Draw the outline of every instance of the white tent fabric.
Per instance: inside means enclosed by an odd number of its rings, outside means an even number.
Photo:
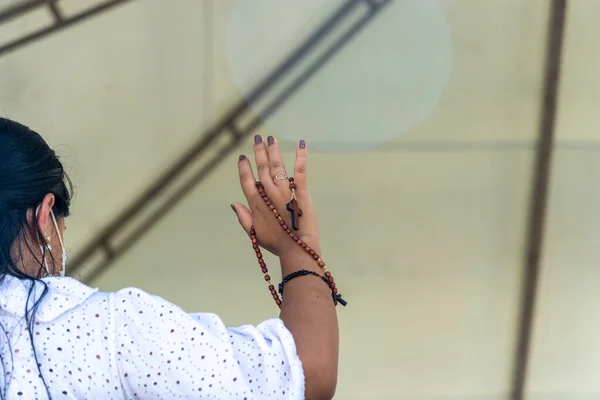
[[[340,154],[319,151],[311,154],[311,190],[321,215],[323,254],[351,305],[340,311],[342,346],[338,395],[341,400],[376,398],[443,400],[497,400],[509,398],[534,147],[538,127],[549,0],[454,0],[442,2],[452,41],[452,72],[435,110],[416,127],[370,151]],[[0,58],[0,113],[39,130],[62,156],[77,188],[66,240],[74,254],[131,201],[243,94],[229,64],[226,46],[226,29],[233,0],[136,1]],[[599,113],[595,111],[599,88],[600,57],[595,53],[600,37],[595,17],[600,10],[596,0],[570,1],[549,217],[528,384],[529,399],[586,399],[600,396],[600,382],[594,373],[600,366],[598,273],[600,219],[598,147]],[[256,323],[277,315],[252,258],[252,251],[228,204],[241,198],[236,175],[235,153],[94,283],[105,291],[133,285],[167,298],[190,311],[215,311],[230,324]],[[0,35],[15,35],[45,21],[47,12],[0,28]],[[260,128],[260,134],[286,135],[270,126]],[[81,2],[64,1],[65,13],[81,6]],[[291,150],[294,142],[283,140],[284,149]],[[250,142],[238,150],[250,153]],[[271,33],[285,38],[285,30]]]

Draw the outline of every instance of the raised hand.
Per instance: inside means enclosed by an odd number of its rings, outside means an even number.
[[[273,137],[269,136],[266,144],[261,136],[257,135],[254,139],[254,152],[258,176],[259,180],[272,203],[275,209],[290,227],[296,226],[300,229],[294,231],[299,238],[320,253],[320,239],[316,213],[307,186],[307,158],[308,152],[304,141],[300,141],[297,146],[296,159],[293,174],[293,186],[289,181],[278,143]],[[265,202],[260,195],[250,160],[241,154],[238,164],[241,187],[248,203],[249,208],[240,203],[233,203],[232,206],[243,229],[249,234],[252,226],[254,226],[259,244],[268,251],[278,256],[287,249],[298,246],[282,228],[272,209]]]
[[[339,336],[335,303],[344,304],[332,277],[318,257],[301,246],[305,244],[320,254],[319,232],[316,214],[307,186],[307,150],[304,141],[298,143],[293,174],[295,187],[290,185],[277,141],[269,136],[266,145],[260,136],[255,136],[254,148],[259,184],[257,184],[250,161],[242,154],[238,163],[241,186],[250,208],[238,203],[231,204],[242,227],[250,235],[253,226],[259,244],[265,249],[280,257],[282,276],[289,276],[300,271],[315,272],[296,277],[286,283],[282,303],[277,297],[276,304],[281,307],[280,318],[293,336],[305,376],[305,397],[309,399],[330,399],[334,396],[337,380],[339,345]],[[299,230],[292,230],[292,211],[295,218],[299,218]],[[281,224],[285,224],[293,237],[283,229]],[[264,200],[260,192],[265,193],[270,204]],[[296,203],[293,202],[292,187],[296,195]],[[281,223],[277,215],[283,218]],[[269,290],[275,291],[272,285]]]

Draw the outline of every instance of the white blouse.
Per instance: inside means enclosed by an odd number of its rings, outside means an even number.
[[[255,327],[226,328],[218,316],[211,314],[189,314],[163,299],[134,288],[124,289],[115,293],[102,293],[71,278],[52,277],[42,279],[48,285],[48,292],[39,304],[33,328],[34,355],[24,316],[30,283],[6,276],[0,287],[0,321],[4,335],[0,335],[0,344],[4,370],[0,365],[0,388],[8,399],[47,399],[44,381],[54,399],[304,399],[304,375],[292,336],[280,319],[268,320]],[[33,305],[43,292],[43,285],[38,283],[28,304]],[[41,377],[36,364],[40,365]]]

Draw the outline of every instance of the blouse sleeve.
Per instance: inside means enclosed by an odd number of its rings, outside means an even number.
[[[213,314],[189,314],[163,299],[132,288],[116,292],[113,299],[116,353],[116,363],[127,398],[154,399],[269,399],[304,399],[304,377],[301,362],[297,355],[294,340],[280,319],[267,320],[256,327],[248,326],[227,329],[219,317]]]

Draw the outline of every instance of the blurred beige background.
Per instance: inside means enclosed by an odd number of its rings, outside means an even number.
[[[311,189],[321,216],[324,256],[350,305],[339,310],[342,351],[337,399],[484,400],[509,399],[534,148],[538,126],[549,0],[454,0],[443,3],[452,37],[453,62],[450,80],[434,113],[417,128],[374,150],[347,154],[311,153]],[[66,238],[73,255],[87,243],[241,96],[226,61],[225,30],[232,0],[136,0],[0,58],[0,114],[36,128],[59,151],[76,185],[76,196]],[[600,97],[599,1],[573,0],[569,5],[555,157],[552,170],[551,195],[527,390],[529,400],[584,400],[600,397],[600,290],[600,183],[600,115],[595,108]],[[135,285],[193,311],[217,312],[229,325],[254,324],[277,315],[246,239],[228,205],[242,198],[236,175],[237,153],[251,152],[250,140],[225,162],[93,284],[107,291]],[[41,11],[0,27],[0,38],[16,37],[49,20],[49,13]],[[64,0],[66,14],[94,3],[90,0]],[[284,148],[292,150],[295,143],[284,140]],[[262,135],[274,133],[263,127]]]

